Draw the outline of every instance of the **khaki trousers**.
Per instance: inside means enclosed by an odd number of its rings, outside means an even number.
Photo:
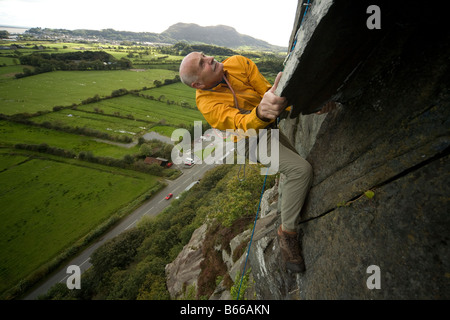
[[[283,230],[292,232],[297,230],[301,210],[312,183],[313,177],[313,173],[312,166],[303,158],[299,155],[286,136],[279,130],[278,158],[279,172],[285,176],[281,185],[281,219]],[[267,142],[267,156],[258,154],[258,161],[264,164],[270,163],[269,159],[277,155],[271,155],[271,143],[272,129],[266,129],[267,139],[262,135],[259,137],[258,144]],[[245,152],[247,159],[249,152],[249,147],[247,142]]]

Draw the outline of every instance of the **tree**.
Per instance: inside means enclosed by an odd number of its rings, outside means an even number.
[[[128,164],[132,164],[134,161],[134,157],[128,154],[126,154],[123,158],[124,162]]]
[[[131,262],[136,254],[137,249],[144,239],[144,234],[141,229],[134,228],[122,233],[109,241],[95,251],[91,258],[91,262],[96,273],[100,275],[114,268],[123,269]]]
[[[149,156],[151,155],[153,151],[151,146],[149,144],[145,143],[143,143],[140,148],[139,150],[141,155],[145,156]]]
[[[9,37],[9,32],[5,30],[0,30],[0,39],[8,39]]]
[[[132,67],[132,65],[131,61],[127,59],[122,57],[118,62],[119,68],[124,69],[128,69]]]

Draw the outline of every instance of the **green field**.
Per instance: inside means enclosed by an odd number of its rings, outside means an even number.
[[[194,121],[204,121],[204,118],[198,110],[188,108],[184,108],[177,105],[168,104],[165,102],[154,100],[145,99],[145,98],[128,95],[120,98],[102,101],[78,108],[80,110],[85,110],[93,112],[96,109],[101,110],[103,114],[111,115],[118,111],[122,115],[130,114],[136,119],[148,122],[156,123],[164,119],[167,124],[176,126],[182,124],[193,124]]]
[[[155,69],[142,72],[136,72],[128,70],[104,71],[63,71],[49,72],[19,79],[12,78],[0,81],[0,113],[8,115],[19,113],[34,113],[38,111],[49,110],[56,106],[69,106],[73,104],[79,104],[86,99],[98,95],[101,97],[111,95],[112,91],[124,88],[128,90],[137,89],[141,89],[145,87],[152,87],[155,80],[161,81],[174,78],[177,72],[172,71]]]
[[[85,127],[106,133],[112,136],[127,136],[134,138],[141,136],[151,130],[170,137],[173,130],[189,124],[193,125],[195,121],[205,121],[198,109],[182,107],[183,102],[195,107],[195,92],[181,83],[177,83],[161,87],[141,91],[139,96],[130,94],[83,105],[78,106],[74,109],[65,109],[29,118],[33,122],[40,124],[47,122],[59,127]],[[165,129],[159,125],[164,123]],[[153,98],[144,98],[149,96]]]
[[[0,81],[5,79],[14,78],[14,76],[17,72],[18,73],[22,72],[23,66],[15,65],[7,65],[9,66],[1,67],[0,70]],[[11,62],[11,58],[2,58],[0,61],[0,63],[3,63],[3,61]]]
[[[104,50],[118,58],[127,57],[130,51],[135,52],[130,60],[144,64],[129,70],[105,71],[54,71],[16,79],[15,74],[32,67],[18,64],[19,56],[37,52],[58,53],[79,50],[85,45],[86,49],[101,50],[101,45],[72,44],[43,42],[44,50],[33,49],[34,42],[17,50],[0,50],[0,113],[4,116],[0,121],[0,213],[0,297],[10,297],[5,293],[14,288],[13,297],[24,293],[27,287],[44,276],[64,258],[80,249],[80,245],[100,234],[105,226],[128,214],[143,201],[161,188],[164,176],[158,177],[136,171],[123,169],[80,160],[77,156],[83,152],[94,156],[121,160],[125,158],[131,159],[140,154],[140,146],[136,144],[139,138],[151,130],[167,136],[177,127],[193,125],[194,121],[205,121],[195,106],[195,91],[179,83],[164,85],[167,80],[173,80],[179,73],[173,69],[180,57],[164,55],[149,47],[137,52],[135,47],[105,46]],[[46,145],[72,152],[74,159],[14,148],[18,145]],[[124,136],[132,139],[133,143],[125,144],[98,138],[95,132],[106,133],[113,139]],[[119,89],[134,90],[138,93],[117,96],[111,94]],[[69,130],[76,127],[88,129],[81,133]],[[155,69],[157,65],[168,69]],[[95,101],[85,102],[95,96]]]
[[[17,283],[91,231],[96,226],[110,217],[123,207],[156,186],[157,178],[136,172],[109,168],[105,170],[92,164],[70,161],[56,161],[50,158],[44,159],[36,159],[21,155],[12,155],[0,152],[0,208],[0,218],[2,222],[0,226],[0,292],[12,287]]]
[[[109,157],[120,159],[129,154],[135,154],[139,152],[139,148],[135,146],[127,148],[108,143],[97,141],[94,138],[73,134],[32,126],[0,120],[0,145],[10,147],[20,143],[35,145],[45,143],[51,146],[75,152],[77,154],[82,151],[90,151],[94,156]]]
[[[195,90],[186,86],[180,82],[168,85],[143,91],[142,94],[153,95],[156,99],[162,95],[168,99],[173,100],[180,103],[185,102],[189,103],[194,108],[196,104],[195,97]]]
[[[77,108],[79,110],[93,112],[101,112],[101,114],[112,115],[118,113],[123,116],[132,115],[134,119],[140,120],[151,123],[156,123],[164,120],[167,125],[178,126],[181,124],[192,124],[196,121],[205,121],[201,113],[196,109],[188,108],[184,108],[179,105],[182,102],[188,102],[190,105],[195,106],[195,92],[186,86],[182,87],[181,84],[173,84],[163,87],[142,91],[141,94],[146,95],[153,96],[155,100],[146,99],[142,97],[128,95],[112,99],[103,100],[99,102],[81,106]],[[179,88],[177,95],[173,95],[171,91],[175,91]],[[176,102],[177,104],[167,103],[167,100]],[[161,101],[156,100],[161,97]]]
[[[102,114],[84,112],[76,110],[65,109],[36,117],[30,118],[33,122],[41,124],[45,122],[49,122],[59,126],[80,127],[85,127],[107,133],[115,136],[118,135],[125,135],[133,137],[135,135],[146,130],[146,123],[139,122],[129,119],[125,119],[112,116],[106,116]]]

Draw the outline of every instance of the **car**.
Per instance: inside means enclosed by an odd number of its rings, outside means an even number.
[[[170,193],[165,197],[166,200],[170,200],[168,199],[172,198],[173,194],[171,193]]]
[[[184,164],[190,166],[194,164],[195,164],[195,163],[194,159],[190,158],[186,158],[184,162]]]

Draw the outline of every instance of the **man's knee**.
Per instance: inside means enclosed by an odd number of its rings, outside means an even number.
[[[295,164],[297,165],[293,168],[293,172],[291,174],[291,178],[303,181],[309,184],[312,182],[313,176],[313,169],[311,165],[308,161],[302,159]]]

